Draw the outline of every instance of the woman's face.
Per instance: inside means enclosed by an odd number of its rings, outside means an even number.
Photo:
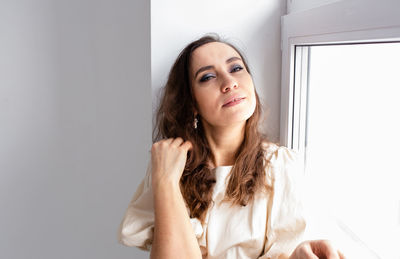
[[[212,42],[201,46],[194,50],[191,61],[191,83],[193,88],[194,98],[197,104],[197,111],[200,115],[203,123],[211,127],[228,126],[239,123],[244,123],[254,112],[256,106],[256,102],[254,86],[251,76],[246,69],[243,61],[238,53],[231,46],[218,42]]]

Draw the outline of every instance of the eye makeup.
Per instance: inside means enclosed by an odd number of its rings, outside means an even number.
[[[200,82],[205,82],[211,79],[211,78],[215,78],[215,75],[211,73],[208,73],[204,75],[200,78]]]

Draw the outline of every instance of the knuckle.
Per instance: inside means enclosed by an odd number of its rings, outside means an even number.
[[[324,246],[328,248],[333,248],[333,245],[331,241],[327,240],[323,240],[321,241]]]
[[[161,141],[160,142],[160,146],[163,147],[164,147],[168,146],[167,140],[163,140]]]
[[[158,150],[166,146],[167,145],[166,140],[160,140],[160,141],[153,143],[152,148],[151,150],[153,151]]]
[[[299,249],[301,252],[305,252],[307,249],[305,244],[302,244],[299,248]]]

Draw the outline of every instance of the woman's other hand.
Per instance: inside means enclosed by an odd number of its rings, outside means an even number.
[[[192,148],[191,142],[185,141],[181,138],[168,138],[155,143],[152,146],[151,152],[152,174],[152,185],[155,191],[160,183],[166,184],[165,183],[176,185],[178,188],[179,182],[181,177],[186,163],[187,155],[188,151]]]
[[[310,241],[306,241],[297,246],[292,255],[288,259],[321,259],[319,258],[326,259],[345,259],[344,255],[338,250],[334,247],[330,241],[326,240],[314,240]]]

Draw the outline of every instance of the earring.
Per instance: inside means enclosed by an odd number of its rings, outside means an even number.
[[[198,124],[198,120],[196,116],[194,119],[194,121],[193,125],[194,129],[197,129],[198,125],[196,124]]]

